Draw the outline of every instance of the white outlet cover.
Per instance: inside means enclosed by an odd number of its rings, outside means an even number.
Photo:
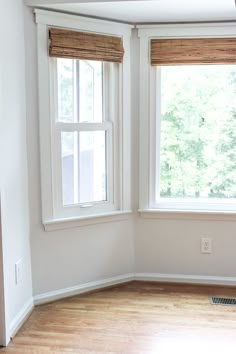
[[[212,239],[208,237],[202,237],[201,240],[201,253],[207,254],[211,254],[212,252]]]
[[[16,263],[15,264],[15,280],[16,284],[20,283],[22,280],[22,259],[21,259]]]

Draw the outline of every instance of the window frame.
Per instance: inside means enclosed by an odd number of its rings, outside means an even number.
[[[194,218],[204,218],[206,213],[208,218],[210,214],[222,214],[224,219],[225,213],[235,215],[236,203],[226,202],[215,203],[211,200],[207,203],[200,201],[192,201],[188,202],[184,200],[168,201],[161,198],[160,202],[156,202],[155,198],[156,184],[156,167],[159,163],[159,154],[155,153],[160,143],[160,138],[159,133],[160,129],[160,119],[157,119],[158,102],[155,99],[160,82],[158,79],[158,70],[156,66],[151,66],[150,61],[150,43],[151,39],[182,38],[195,38],[228,37],[236,37],[236,27],[229,23],[225,24],[213,24],[159,25],[142,25],[138,26],[138,33],[140,40],[140,81],[143,84],[140,87],[140,181],[139,191],[140,189],[139,209],[141,216],[155,218],[163,218],[164,216],[170,218],[186,218],[186,215],[195,214]]]
[[[130,95],[130,44],[131,26],[122,24],[115,25],[111,22],[71,15],[35,9],[37,28],[38,58],[38,76],[40,143],[41,181],[42,203],[42,222],[46,230],[74,227],[87,224],[114,221],[122,218],[126,219],[131,211],[130,165],[131,160],[130,153],[131,148],[130,143],[130,103],[128,99]],[[48,56],[48,30],[49,26],[62,27],[82,31],[102,34],[115,35],[123,38],[125,53],[122,65],[111,63],[112,72],[108,79],[112,98],[111,111],[107,122],[99,123],[69,123],[57,122],[57,136],[65,124],[70,131],[75,129],[75,124],[81,125],[75,130],[85,129],[92,125],[94,129],[96,124],[102,124],[105,130],[110,129],[110,148],[109,160],[114,159],[114,167],[110,174],[110,184],[117,186],[108,192],[112,194],[111,203],[94,203],[92,208],[79,205],[61,208],[61,198],[58,193],[61,183],[55,183],[55,175],[60,170],[60,166],[56,166],[55,162],[59,160],[58,145],[55,150],[55,108],[52,102],[56,102],[55,91],[55,70],[52,70],[52,64],[55,59]],[[57,152],[57,159],[54,157]],[[111,116],[116,118],[111,120]],[[117,65],[118,69],[113,68]]]
[[[104,63],[104,73],[103,77],[104,85],[104,94],[103,98],[104,114],[102,122],[63,122],[58,120],[57,71],[57,58],[49,58],[50,81],[51,109],[52,145],[52,162],[53,160],[52,170],[54,183],[53,188],[55,214],[59,217],[75,217],[79,215],[84,216],[92,214],[103,213],[117,210],[119,206],[118,201],[119,190],[118,187],[119,183],[117,178],[118,170],[118,144],[117,140],[118,136],[118,115],[115,109],[116,104],[114,103],[118,97],[117,87],[119,87],[118,76],[119,69],[118,64],[110,63]],[[106,132],[106,144],[107,190],[107,200],[104,201],[79,203],[65,206],[62,205],[63,196],[62,187],[62,183],[61,144],[61,132],[80,132],[82,131],[102,131]],[[112,104],[107,104],[108,100]]]

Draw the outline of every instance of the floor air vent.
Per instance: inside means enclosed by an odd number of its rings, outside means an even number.
[[[210,302],[211,304],[222,305],[232,306],[236,306],[236,298],[232,298],[218,297],[212,297],[214,296],[210,297]]]

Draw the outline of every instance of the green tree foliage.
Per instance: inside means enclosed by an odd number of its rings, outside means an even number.
[[[236,69],[233,65],[223,66],[205,66],[161,67],[161,89],[162,93],[161,106],[160,179],[160,192],[162,197],[186,197],[190,198],[201,197],[225,197],[229,198],[236,197],[236,106],[234,97],[236,92]]]

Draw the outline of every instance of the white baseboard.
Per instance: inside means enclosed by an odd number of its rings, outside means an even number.
[[[32,311],[34,307],[34,303],[33,298],[30,298],[25,304],[22,308],[14,318],[11,322],[10,325],[9,330],[10,334],[10,338],[14,337],[20,328],[24,323]]]
[[[84,293],[92,290],[101,289],[110,286],[120,284],[134,280],[134,275],[132,272],[131,274],[127,274],[110,278],[108,278],[101,280],[83,284],[76,286],[62,289],[42,294],[34,296],[34,303],[35,305],[39,305],[45,303],[72,296]]]
[[[180,274],[173,274],[151,273],[135,273],[134,280],[147,281],[168,282],[185,283],[194,284],[219,285],[232,286],[236,286],[236,277],[229,277],[207,276],[188,275]]]
[[[181,283],[198,284],[215,285],[236,286],[236,278],[234,277],[201,276],[177,274],[146,273],[131,273],[125,275],[114,277],[92,282],[83,284],[76,286],[62,289],[38,295],[34,296],[34,304],[38,305],[49,302],[76,295],[84,293],[93,290],[98,290],[112,285],[116,285],[135,280],[144,281],[169,282]]]

